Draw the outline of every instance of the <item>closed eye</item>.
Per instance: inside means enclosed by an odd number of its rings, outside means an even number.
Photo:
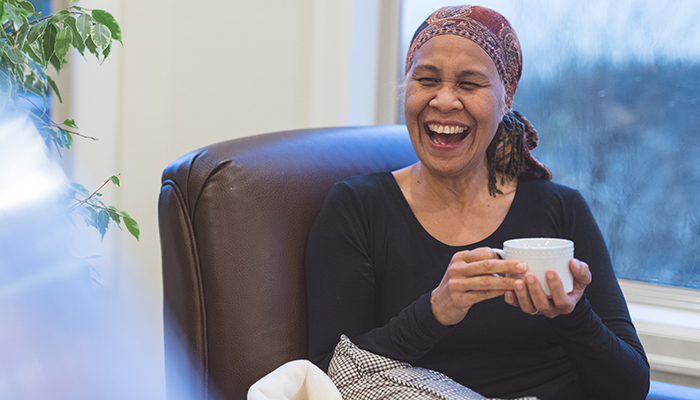
[[[473,82],[462,82],[459,84],[461,88],[468,89],[472,89],[481,87],[482,86],[478,84]]]
[[[423,77],[422,78],[418,78],[414,79],[417,80],[421,85],[426,86],[434,86],[438,84],[440,82],[435,78],[427,77]]]

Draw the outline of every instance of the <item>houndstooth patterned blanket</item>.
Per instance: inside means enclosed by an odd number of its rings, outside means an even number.
[[[443,374],[438,372],[413,366],[363,350],[354,345],[347,336],[343,335],[336,348],[327,373],[340,392],[344,400],[498,400],[489,399],[466,387],[459,384]],[[524,397],[516,400],[538,400],[534,397]]]

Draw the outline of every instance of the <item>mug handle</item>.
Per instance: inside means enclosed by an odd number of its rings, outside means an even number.
[[[492,251],[496,253],[501,260],[505,259],[505,254],[504,250],[495,248],[491,248]],[[496,274],[492,274],[496,277],[501,277],[503,276]]]
[[[492,251],[496,253],[499,257],[501,259],[505,259],[505,253],[503,249],[491,248]]]

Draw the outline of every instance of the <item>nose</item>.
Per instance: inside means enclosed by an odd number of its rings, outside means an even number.
[[[451,87],[446,85],[438,90],[434,97],[429,103],[430,106],[435,108],[442,112],[447,112],[455,110],[460,110],[464,107],[460,100],[455,93],[455,89]]]

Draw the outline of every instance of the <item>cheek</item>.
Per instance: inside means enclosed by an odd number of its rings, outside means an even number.
[[[430,95],[424,91],[416,90],[410,86],[408,86],[405,93],[404,104],[406,118],[407,120],[411,117],[416,117],[428,104],[430,100]]]

